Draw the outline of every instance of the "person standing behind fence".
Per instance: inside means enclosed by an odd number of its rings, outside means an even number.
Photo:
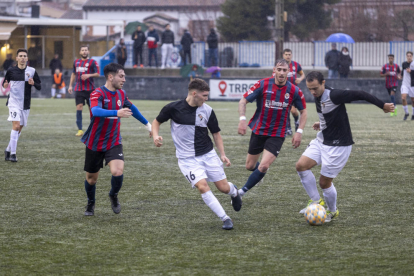
[[[388,92],[390,96],[391,100],[395,107],[394,112],[390,112],[390,116],[397,116],[397,110],[395,98],[395,95],[397,91],[398,83],[398,79],[401,79],[401,74],[400,76],[401,71],[399,66],[397,65],[399,64],[394,64],[394,57],[393,53],[388,55],[389,62],[383,66],[381,71],[380,73],[381,77],[385,77],[386,81],[385,85]]]
[[[328,78],[330,79],[334,79],[338,78],[339,60],[340,53],[337,49],[336,47],[337,47],[336,43],[332,43],[331,45],[332,49],[328,52],[326,53],[325,58],[325,64],[328,69]]]
[[[188,30],[186,30],[185,29],[184,34],[181,40],[181,46],[182,44],[184,54],[183,55],[183,60],[185,66],[187,63],[187,57],[188,55],[190,65],[192,63],[191,54],[191,46],[194,42],[192,37]]]
[[[134,41],[133,48],[134,46],[134,50],[133,63],[134,63],[133,67],[136,68],[138,67],[138,54],[140,58],[140,63],[139,63],[141,68],[143,67],[142,48],[146,40],[145,34],[146,33],[142,32],[140,24],[139,26],[138,24],[137,29],[134,33],[133,32],[132,39]]]
[[[7,54],[6,57],[6,59],[3,64],[4,75],[6,74],[7,70],[11,67],[12,67],[14,62],[12,58],[12,54]]]
[[[119,43],[117,46],[117,53],[116,51],[117,59],[117,63],[123,66],[124,66],[127,59],[127,48],[126,46],[123,38],[121,38]]]
[[[218,52],[218,37],[213,27],[210,31],[210,33],[207,38],[207,41],[209,49],[209,58],[210,66],[217,66]]]
[[[174,39],[174,34],[170,29],[170,24],[168,24],[165,26],[165,30],[162,34],[162,44],[161,48],[162,58],[162,62],[161,69],[164,69],[167,64],[167,60],[168,60],[172,52],[174,45],[175,37]]]
[[[343,47],[340,54],[339,61],[339,74],[341,79],[345,79],[348,78],[348,75],[350,71],[350,67],[352,64],[352,59],[349,54],[349,51],[347,47]]]
[[[159,40],[159,36],[157,31],[156,31],[152,25],[150,27],[149,25],[149,30],[147,34],[147,42],[149,53],[149,67],[151,67],[151,62],[152,56],[153,56],[155,60],[155,64],[158,69],[157,49],[157,44]]]

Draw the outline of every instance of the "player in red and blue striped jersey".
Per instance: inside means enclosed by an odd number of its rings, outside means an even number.
[[[259,81],[246,92],[239,103],[239,110],[240,120],[238,128],[238,133],[242,135],[246,134],[247,125],[245,116],[247,103],[256,100],[257,109],[254,115],[250,121],[249,126],[252,130],[247,158],[246,159],[246,169],[253,171],[243,188],[239,190],[239,194],[243,195],[257,184],[265,175],[271,164],[276,160],[286,136],[288,119],[290,110],[293,104],[299,109],[300,113],[299,127],[292,139],[292,144],[295,149],[300,146],[303,129],[306,123],[307,115],[305,100],[298,87],[287,81],[287,77],[289,70],[289,65],[286,60],[281,59],[275,62],[275,78],[266,78]],[[262,158],[260,164],[258,160],[263,151]]]
[[[397,116],[397,108],[396,106],[395,95],[397,91],[398,84],[398,80],[401,79],[401,72],[400,68],[397,63],[396,65],[394,62],[394,57],[393,53],[388,55],[389,62],[382,67],[380,74],[381,76],[386,78],[386,82],[385,85],[391,99],[391,101],[394,105],[395,108],[393,113],[392,111],[389,116]]]
[[[103,160],[110,167],[112,178],[111,182],[112,188],[109,193],[109,196],[114,213],[118,214],[121,210],[121,206],[117,197],[122,185],[123,179],[124,159],[122,143],[122,138],[120,132],[120,118],[127,118],[131,115],[145,125],[152,137],[151,124],[144,118],[135,105],[130,102],[122,88],[125,81],[125,75],[123,65],[112,63],[105,66],[104,71],[106,81],[105,85],[94,90],[90,96],[91,108],[91,121],[88,129],[80,140],[86,145],[85,163],[84,170],[86,171],[85,188],[88,199],[88,204],[84,215],[89,216],[94,215],[95,197],[96,184],[100,169],[103,168]]]
[[[82,125],[82,112],[85,102],[90,106],[89,98],[91,93],[95,88],[93,78],[99,76],[99,68],[97,63],[95,60],[88,58],[89,54],[89,47],[84,45],[80,46],[80,52],[81,58],[74,61],[73,66],[73,71],[71,77],[69,86],[68,91],[71,95],[73,92],[73,83],[75,82],[74,90],[76,94],[75,96],[76,108],[77,111],[76,116],[76,122],[78,129],[76,136],[83,136]]]

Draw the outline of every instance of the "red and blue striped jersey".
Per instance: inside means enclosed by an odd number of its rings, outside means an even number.
[[[306,103],[303,94],[301,94],[299,88],[288,81],[284,86],[279,86],[275,84],[275,78],[265,78],[255,83],[243,96],[250,102],[256,101],[257,108],[255,113],[249,122],[249,126],[255,134],[260,135],[276,137],[286,137],[287,122],[292,104],[294,104],[300,110],[306,109]]]
[[[96,61],[92,59],[76,59],[73,64],[73,72],[76,76],[76,80],[75,84],[74,91],[91,91],[95,89],[94,82],[93,78],[89,78],[85,80],[81,80],[81,76],[85,74],[91,74],[98,73],[99,71],[99,67]]]
[[[96,117],[91,114],[91,121],[87,130],[81,140],[90,150],[104,152],[120,144],[121,144],[122,138],[120,134],[120,127],[121,123],[119,117]],[[109,110],[118,110],[124,108],[124,107],[131,108],[132,104],[127,97],[125,92],[122,90],[117,90],[113,95],[105,86],[101,86],[92,92],[90,96],[91,109],[97,106]]]
[[[400,72],[400,67],[396,64],[391,65],[387,63],[382,68],[381,73],[384,74],[388,72],[390,72],[390,76],[386,76],[386,88],[398,87],[398,81],[397,77]]]
[[[295,81],[297,78],[298,73],[302,71],[302,68],[300,64],[294,61],[291,61],[290,65],[289,63],[289,72],[287,76],[289,81],[293,84],[295,84]]]

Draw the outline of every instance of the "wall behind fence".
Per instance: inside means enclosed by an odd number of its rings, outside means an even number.
[[[185,98],[188,92],[187,89],[189,81],[189,78],[178,78],[142,77],[138,77],[128,76],[124,85],[124,89],[130,99],[145,100],[176,100]],[[390,101],[387,90],[385,88],[385,84],[384,80],[378,79],[368,79],[364,80],[354,79],[349,79],[343,80],[339,79],[337,80],[326,80],[327,85],[336,88],[341,89],[362,90],[368,92],[386,102]],[[51,77],[41,76],[42,88],[40,92],[34,89],[33,90],[32,97],[49,98],[51,94],[50,94],[52,82]],[[313,102],[314,98],[305,86],[305,82],[302,82],[299,86],[302,90],[305,96],[307,102]],[[97,87],[105,84],[105,80],[102,76],[94,79]],[[397,97],[397,103],[401,104],[400,89],[398,89]],[[234,80],[251,80],[254,84],[258,79],[247,79],[231,79]],[[74,98],[74,95],[67,94],[67,98]],[[69,83],[70,79],[66,76],[65,83]],[[208,82],[209,82],[209,79],[204,79]],[[211,87],[211,89],[216,89],[215,87]],[[227,79],[219,79],[224,81]],[[74,108],[76,104],[73,102]]]

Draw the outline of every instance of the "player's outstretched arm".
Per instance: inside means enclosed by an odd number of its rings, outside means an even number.
[[[143,124],[145,125],[145,127],[149,132],[149,136],[152,137],[152,126],[148,121],[140,112],[136,106],[132,104],[130,107],[130,108],[132,112],[132,116],[138,120]]]
[[[226,157],[224,150],[224,146],[222,138],[220,132],[212,133],[214,141],[216,146],[219,151],[222,162],[226,164],[226,165],[228,168],[231,164],[230,160]]]
[[[163,138],[160,136],[159,135],[159,130],[161,123],[154,119],[152,124],[152,128],[153,140],[156,147],[160,147],[162,146],[162,142]]]
[[[246,133],[247,125],[246,118],[245,113],[246,115],[246,106],[248,102],[246,99],[247,98],[242,98],[239,102],[238,110],[240,118],[239,124],[238,127],[238,134],[243,135],[247,134]]]
[[[299,125],[298,129],[294,135],[292,139],[292,146],[295,148],[299,147],[301,143],[302,135],[303,130],[306,124],[307,118],[307,111],[306,109],[302,109],[301,111],[300,109],[300,114]]]
[[[331,94],[330,95],[332,102],[337,105],[340,104],[345,103],[349,103],[353,101],[365,100],[366,101],[375,105],[386,112],[384,108],[385,103],[381,100],[371,94],[364,91],[350,90],[332,90]],[[394,112],[392,111],[387,111],[390,112]]]

